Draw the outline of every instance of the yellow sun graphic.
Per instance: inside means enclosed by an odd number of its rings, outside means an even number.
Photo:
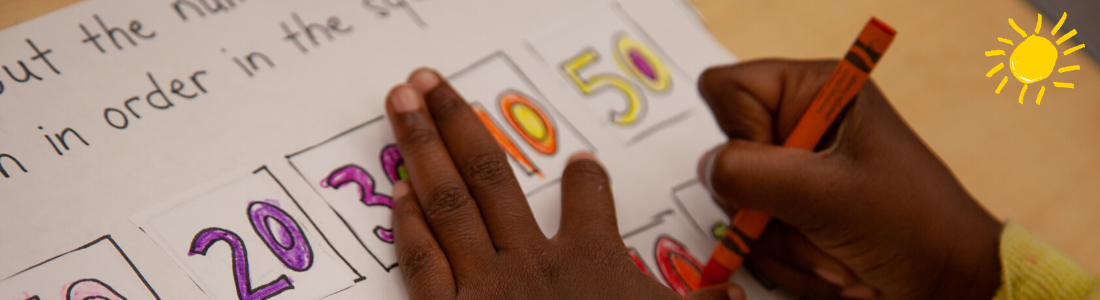
[[[1013,19],[1008,19],[1010,26],[1025,39],[1016,45],[1012,40],[998,37],[998,41],[1015,46],[1009,57],[1010,70],[1017,80],[1024,84],[1019,94],[1019,103],[1022,104],[1030,84],[1038,83],[1051,76],[1055,68],[1059,56],[1055,44],[1059,45],[1078,34],[1075,29],[1070,31],[1059,38],[1053,44],[1049,39],[1039,36],[1042,29],[1042,15],[1039,13],[1034,35],[1030,36],[1016,24]],[[1066,19],[1066,13],[1062,14],[1061,18],[1050,33],[1052,37],[1056,36]],[[1005,67],[1005,63],[1000,63],[987,72],[986,76],[990,78]],[[1005,56],[1006,52],[1002,50],[985,51],[985,57]],[[1058,68],[1058,73],[1080,70],[1079,64]],[[1073,89],[1074,83],[1053,82],[1053,87]],[[1084,43],[1062,52],[1063,57],[1085,47]],[[1036,99],[1036,104],[1040,106],[1046,86],[1041,86]],[[995,91],[996,95],[1000,93],[1008,81],[1007,75],[1002,80]]]

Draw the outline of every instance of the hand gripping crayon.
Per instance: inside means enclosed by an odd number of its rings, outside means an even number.
[[[812,151],[824,134],[847,104],[853,100],[867,80],[869,75],[896,35],[896,31],[888,25],[873,17],[864,28],[857,39],[820,89],[786,141],[784,147],[800,148]],[[752,208],[742,207],[732,219],[729,228],[724,234],[704,268],[700,287],[728,281],[733,272],[739,268],[750,251],[750,246],[762,233],[772,217]]]

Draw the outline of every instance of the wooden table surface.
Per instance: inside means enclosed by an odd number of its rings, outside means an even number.
[[[1008,60],[1004,57],[985,57],[983,51],[1012,48],[997,41],[997,37],[1021,40],[1006,20],[1012,18],[1027,29],[1035,22],[1037,11],[1025,2],[992,0],[968,1],[935,0],[915,1],[808,1],[791,2],[711,0],[693,0],[717,39],[742,59],[773,57],[807,58],[840,57],[870,16],[878,16],[900,32],[889,52],[877,68],[873,77],[907,121],[955,172],[971,193],[999,218],[1017,221],[1074,257],[1096,273],[1100,273],[1100,234],[1089,233],[1100,228],[1100,89],[1100,66],[1083,51],[1059,58],[1057,66],[1080,65],[1082,70],[1059,75],[1057,80],[1076,83],[1074,89],[1047,88],[1041,107],[1034,104],[1034,94],[1030,92],[1023,105],[1017,103],[1020,83],[1012,79],[1000,95],[993,94],[1004,71],[990,79],[983,75],[998,63]],[[64,7],[79,0],[0,0],[0,29]],[[1045,16],[1045,30],[1053,27],[1059,16]],[[1057,47],[1061,51],[1076,45],[1071,41]],[[1069,19],[1089,17],[1070,13]]]

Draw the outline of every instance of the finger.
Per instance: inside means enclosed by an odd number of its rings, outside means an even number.
[[[437,299],[450,298],[456,291],[451,269],[446,257],[435,240],[416,199],[415,194],[410,193],[409,183],[405,181],[400,181],[393,186],[393,216],[394,242],[399,264],[410,296],[414,299]]]
[[[684,300],[744,300],[746,299],[743,289],[738,285],[731,283],[724,284],[721,284],[709,286],[703,288],[695,291],[683,297]]]
[[[581,240],[602,239],[600,238],[620,240],[610,182],[605,170],[590,153],[582,152],[576,154],[571,157],[562,177],[562,213],[560,229],[557,236],[568,237],[577,237]]]
[[[426,69],[421,69],[414,72],[409,79],[409,83],[424,93],[426,103],[445,145],[477,204],[494,245],[499,250],[518,247],[547,241],[536,222],[525,196],[500,145],[483,124],[481,118],[453,88],[436,72]]]
[[[859,203],[836,203],[829,197],[847,188],[845,184],[850,181],[839,177],[844,174],[850,174],[841,157],[813,153],[805,150],[734,139],[713,150],[705,158],[702,183],[709,188],[719,204],[729,212],[740,206],[752,207],[803,230],[819,228],[826,222],[859,217],[852,209],[843,209],[844,205],[851,206]]]
[[[769,143],[781,144],[789,134],[835,66],[836,60],[817,61],[773,60],[753,61],[708,69],[701,75],[698,85],[701,94],[710,106],[720,126],[729,138],[737,138]]]
[[[753,254],[767,256],[774,260],[781,261],[807,272],[815,274],[822,280],[841,287],[859,284],[859,280],[852,271],[837,259],[825,253],[810,241],[800,232],[783,222],[775,221],[770,224],[757,242],[753,243]]]
[[[479,259],[493,253],[493,247],[477,206],[467,189],[438,133],[435,125],[420,94],[413,87],[406,85],[399,85],[390,92],[387,103],[387,112],[407,168],[414,193],[427,222],[440,246],[458,275],[462,274],[464,270],[478,266]]]
[[[812,273],[805,272],[793,266],[774,260],[769,257],[765,256],[750,254],[746,259],[745,263],[756,275],[767,279],[775,284],[782,289],[790,291],[796,294],[816,299],[839,299],[842,288],[822,280]]]

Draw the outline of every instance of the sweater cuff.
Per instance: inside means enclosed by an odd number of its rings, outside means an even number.
[[[1059,300],[1100,299],[1100,282],[1092,273],[1069,258],[1019,225],[1009,221],[1006,225],[1001,237],[1000,250],[1002,269],[1002,285],[998,290],[994,299],[999,300],[1048,299]]]

